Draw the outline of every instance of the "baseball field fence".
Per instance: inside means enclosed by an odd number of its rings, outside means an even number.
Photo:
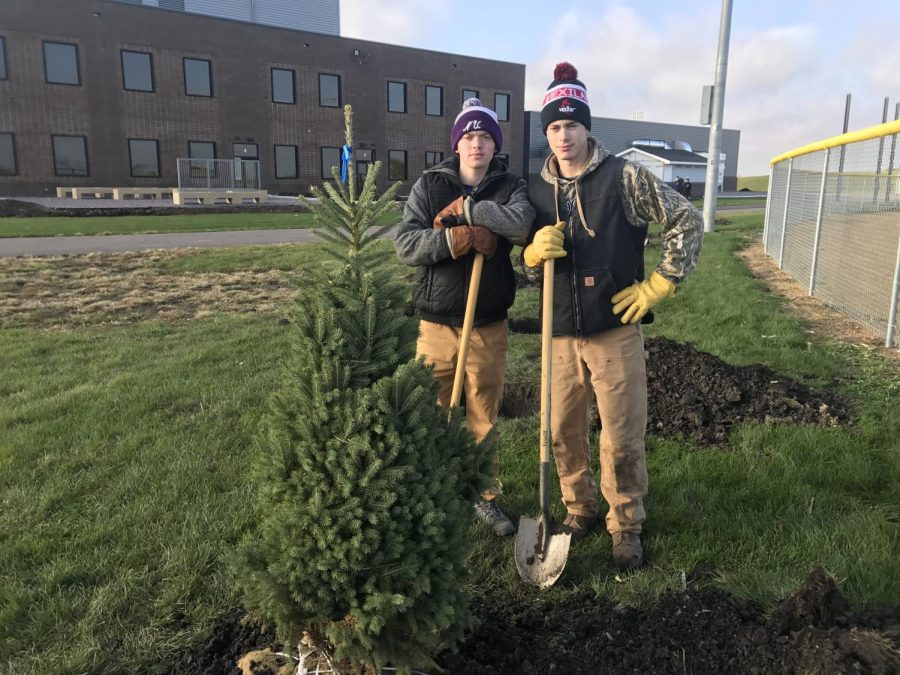
[[[885,345],[890,348],[897,344],[898,295],[900,291],[900,148],[898,144],[900,121],[894,121],[816,142],[776,156],[771,162],[764,232],[765,252],[814,296],[846,315],[885,336]]]

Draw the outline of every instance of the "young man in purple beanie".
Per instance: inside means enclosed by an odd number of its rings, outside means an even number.
[[[543,261],[555,258],[551,390],[551,430],[554,454],[568,516],[564,522],[578,542],[597,524],[601,514],[595,479],[590,464],[588,433],[591,392],[596,396],[600,417],[600,490],[609,507],[604,523],[612,538],[612,557],[619,570],[635,570],[645,562],[640,536],[645,516],[643,503],[648,483],[644,442],[647,420],[647,385],[641,324],[652,321],[651,308],[672,294],[696,264],[702,244],[702,216],[689,202],[642,166],[610,155],[590,134],[591,116],[586,89],[572,64],[559,63],[543,100],[541,122],[551,150],[540,176],[531,182],[529,193],[538,215],[522,256],[530,275],[539,276]],[[662,224],[662,253],[656,268],[645,278],[644,245],[649,221]]]
[[[394,244],[401,262],[416,267],[412,301],[421,321],[416,353],[434,366],[434,375],[440,384],[439,403],[449,406],[457,360],[460,335],[475,252],[485,256],[464,380],[467,426],[479,442],[492,430],[502,401],[507,355],[507,311],[515,298],[516,282],[509,254],[514,244],[524,244],[535,215],[527,196],[527,184],[521,177],[512,175],[494,155],[502,149],[503,137],[496,114],[474,98],[466,100],[452,127],[450,140],[454,156],[426,170],[412,188]],[[515,528],[496,503],[500,490],[498,462],[494,461],[494,483],[475,507],[476,516],[501,536],[512,534]]]

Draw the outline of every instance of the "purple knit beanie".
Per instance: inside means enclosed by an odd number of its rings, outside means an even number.
[[[463,104],[461,111],[456,118],[451,131],[451,148],[455,152],[459,142],[463,135],[472,131],[487,131],[495,142],[495,152],[500,152],[503,141],[503,135],[498,123],[497,113],[483,106],[482,102],[477,98],[469,98]]]

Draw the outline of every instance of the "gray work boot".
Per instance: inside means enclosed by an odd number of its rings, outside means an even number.
[[[571,532],[571,542],[575,543],[582,540],[598,522],[599,516],[589,516],[573,514],[568,514],[562,524],[566,528]]]
[[[628,572],[636,570],[642,566],[644,562],[643,551],[639,533],[627,531],[610,532],[612,539],[612,557],[617,568],[621,571]]]
[[[495,534],[499,536],[507,536],[512,534],[515,529],[512,522],[501,510],[495,499],[488,501],[482,501],[475,505],[475,512],[478,520],[491,526]]]

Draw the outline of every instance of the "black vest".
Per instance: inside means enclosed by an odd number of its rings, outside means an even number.
[[[462,326],[474,258],[474,251],[458,259],[448,258],[430,266],[416,267],[412,304],[423,320],[458,327]],[[497,251],[491,258],[485,260],[477,298],[474,326],[490,324],[507,318],[507,310],[515,300],[516,282],[510,256],[512,245],[505,237],[498,237]],[[430,210],[428,217],[433,220],[439,211],[465,193],[462,184],[441,171],[425,173]],[[490,172],[472,194],[473,201],[491,201],[506,205],[520,179],[495,166],[496,159],[492,164]]]
[[[610,328],[622,326],[620,316],[612,313],[611,297],[619,291],[644,278],[644,244],[648,228],[633,225],[627,220],[620,190],[625,159],[608,156],[601,164],[578,182],[579,194],[587,224],[596,236],[590,237],[582,225],[574,203],[570,206],[575,211],[574,220],[570,219],[565,231],[566,256],[555,260],[553,335],[588,336]],[[529,194],[537,212],[536,222],[542,226],[557,221],[553,186],[538,175],[530,181]],[[642,322],[652,322],[652,313],[647,313]],[[560,210],[560,217],[565,220],[567,215]]]

